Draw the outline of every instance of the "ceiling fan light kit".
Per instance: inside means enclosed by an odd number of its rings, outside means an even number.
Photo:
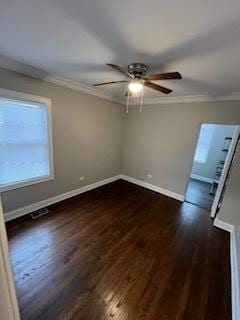
[[[141,92],[143,88],[143,84],[141,80],[133,80],[129,82],[128,89],[134,94],[139,93]]]
[[[128,81],[126,80],[106,82],[102,83],[94,84],[94,86],[98,86],[119,83],[128,83],[127,92],[126,91],[127,101],[127,114],[128,112],[129,102],[130,96],[140,96],[140,111],[142,111],[143,99],[143,90],[144,86],[160,92],[166,94],[172,93],[172,90],[161,86],[151,81],[167,80],[182,79],[182,75],[178,72],[174,72],[158,74],[148,74],[148,66],[142,63],[133,63],[129,64],[127,70],[117,65],[113,64],[107,64],[107,65],[125,75],[128,79]]]

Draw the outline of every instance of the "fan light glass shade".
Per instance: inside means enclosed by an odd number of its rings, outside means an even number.
[[[128,87],[131,92],[133,93],[137,93],[141,92],[143,88],[143,84],[141,82],[137,81],[133,81],[131,82],[130,82]]]

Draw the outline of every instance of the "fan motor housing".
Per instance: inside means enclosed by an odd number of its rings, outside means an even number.
[[[131,63],[133,64],[129,64],[128,68],[128,72],[136,77],[140,77],[140,78],[146,75],[146,74],[148,70],[148,69],[147,65],[146,65],[142,63]]]

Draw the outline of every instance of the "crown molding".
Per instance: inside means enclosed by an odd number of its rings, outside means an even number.
[[[178,96],[170,96],[158,98],[146,98],[142,101],[144,105],[167,104],[174,104],[185,103],[202,102],[206,102],[227,101],[240,101],[240,92],[235,92],[235,93],[227,95],[221,96],[201,95]],[[138,105],[138,102],[134,101],[130,101],[130,105]],[[126,100],[121,100],[120,104],[126,104]]]
[[[23,63],[18,62],[15,60],[6,57],[0,56],[0,67],[8,70],[20,73],[25,75],[51,83],[65,87],[75,90],[94,96],[107,100],[119,103],[119,101],[113,97],[109,95],[105,94],[98,90],[90,86],[88,86],[79,82],[70,80],[60,76],[50,73],[46,72],[42,70]]]
[[[125,105],[127,100],[119,97],[114,97],[110,95],[104,93],[90,86],[83,84],[79,82],[70,80],[65,78],[42,70],[6,57],[0,55],[0,67],[9,70],[24,74],[32,77],[58,85],[82,92],[87,94],[118,103]],[[240,92],[236,92],[228,95],[219,96],[213,95],[199,95],[177,96],[168,96],[157,98],[144,98],[144,105],[167,104],[187,103],[200,102],[228,101],[240,101]],[[138,101],[131,100],[129,105],[138,105]]]

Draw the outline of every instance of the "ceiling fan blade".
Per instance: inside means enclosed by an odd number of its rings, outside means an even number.
[[[107,65],[116,70],[120,72],[126,76],[129,77],[130,76],[127,70],[124,69],[117,65],[113,64],[107,64]]]
[[[168,94],[172,92],[173,91],[169,89],[158,85],[149,81],[147,81],[143,84],[146,86],[152,89],[159,91],[163,93]]]
[[[97,86],[106,85],[120,83],[126,83],[129,81],[125,80],[120,80],[122,81],[114,81],[102,83],[93,84],[93,86]]]
[[[177,79],[182,79],[182,77],[180,73],[178,72],[170,72],[170,73],[154,74],[150,74],[146,76],[146,79],[149,80],[160,80]]]

